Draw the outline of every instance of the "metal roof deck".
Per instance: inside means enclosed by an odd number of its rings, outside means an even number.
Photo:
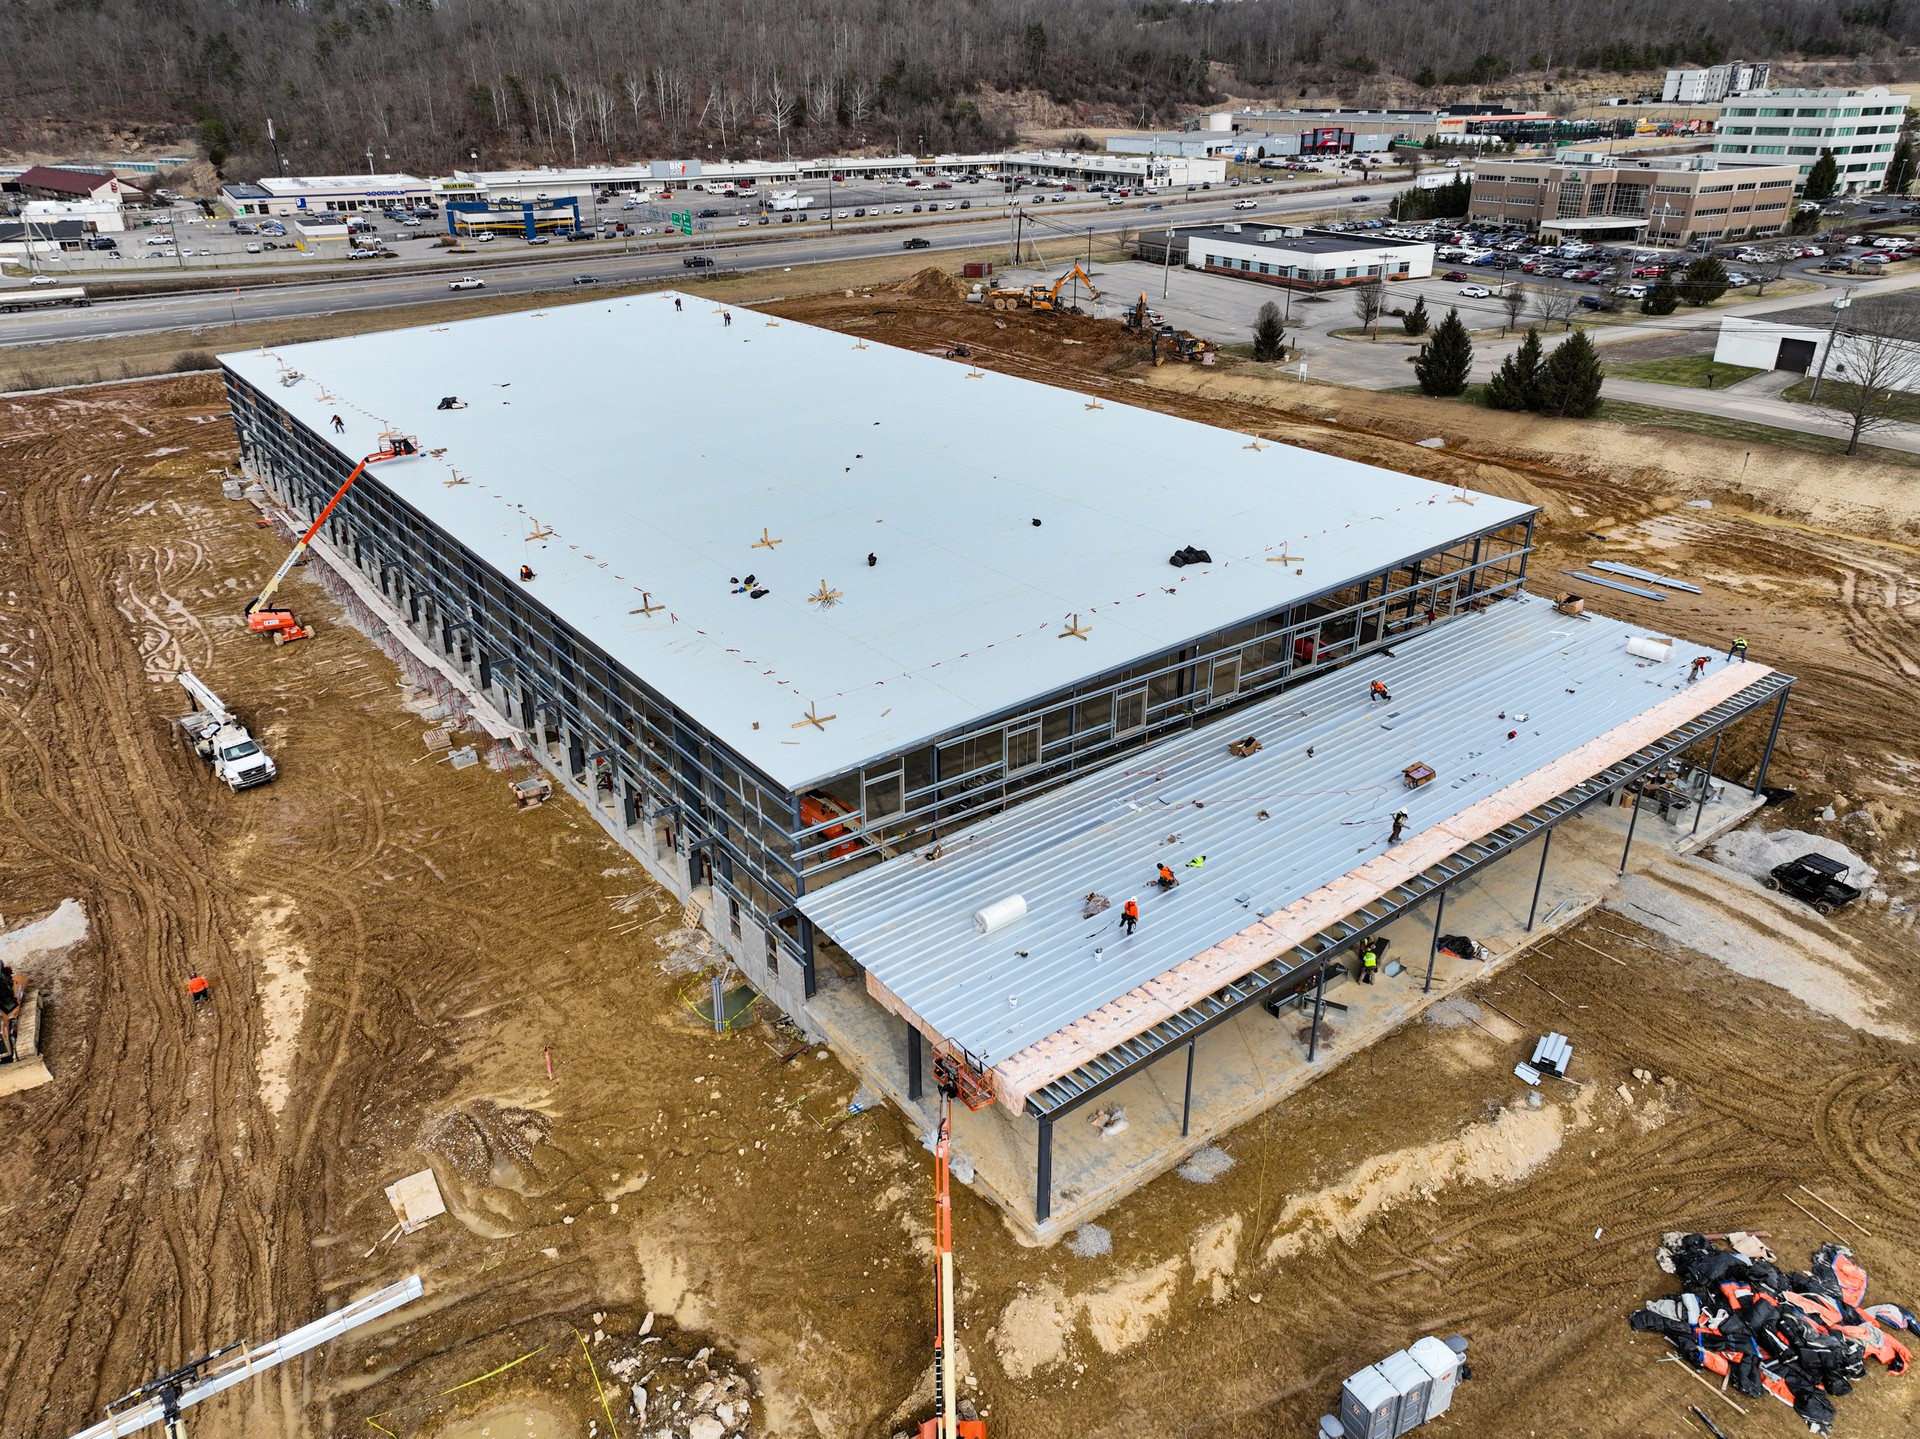
[[[711,299],[662,292],[222,356],[222,361],[340,453],[342,475],[390,425],[419,437],[425,455],[372,468],[360,483],[384,486],[507,576],[526,563],[537,572],[526,591],[780,784],[794,790],[1533,513],[1533,507],[1447,486],[1118,403],[736,308],[728,327]],[[1187,543],[1209,549],[1216,563],[1173,569],[1167,557]],[[770,593],[758,600],[730,591],[750,572]],[[1059,637],[1076,614],[1086,637]],[[451,394],[468,408],[436,409]]]
[[[1546,600],[1524,596],[1398,642],[1393,654],[1317,678],[1211,725],[1175,737],[944,839],[938,861],[909,853],[802,897],[800,909],[866,968],[872,980],[932,1030],[989,1065],[998,1064],[1337,879],[1383,850],[1393,810],[1407,808],[1411,839],[1684,690],[1688,663],[1707,651],[1681,642],[1657,665],[1626,654],[1625,641],[1643,630],[1599,616],[1563,617]],[[985,904],[1015,893],[1026,898],[1027,917],[985,937],[974,932],[971,916]],[[1416,761],[1433,766],[1439,777],[1421,789],[1405,789],[1400,771]],[[1119,908],[1130,895],[1139,899],[1142,921],[1131,939],[1118,929]],[[1227,753],[1230,739],[1257,734],[1265,748],[1244,760]],[[1114,907],[1090,921],[1080,914],[1089,891],[1108,895]],[[1170,893],[1153,888],[1154,865],[1164,859],[1181,879]],[[1370,704],[1366,685],[1377,676],[1392,687],[1393,703]]]

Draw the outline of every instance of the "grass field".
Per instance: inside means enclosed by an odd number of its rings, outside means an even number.
[[[1920,395],[1896,391],[1888,394],[1883,402],[1875,406],[1874,413],[1883,413],[1892,419],[1905,422],[1920,422]],[[1842,411],[1849,411],[1854,407],[1856,388],[1853,384],[1829,377],[1820,382],[1823,399]],[[1782,392],[1782,398],[1790,402],[1804,404],[1809,402],[1813,381],[1805,377]]]
[[[1724,388],[1761,372],[1758,368],[1716,363],[1709,353],[1646,360],[1612,361],[1605,363],[1609,375],[1670,385],[1703,389]]]

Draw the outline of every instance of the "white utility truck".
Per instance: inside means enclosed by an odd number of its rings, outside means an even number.
[[[217,776],[235,791],[270,782],[277,776],[277,766],[237,717],[228,709],[218,695],[190,671],[182,670],[175,677],[199,709],[175,721],[193,743],[197,752],[209,763]]]

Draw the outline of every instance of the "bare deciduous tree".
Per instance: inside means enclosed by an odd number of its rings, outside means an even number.
[[[1385,288],[1383,282],[1376,277],[1362,281],[1353,287],[1354,309],[1362,327],[1372,330],[1372,337],[1377,339],[1378,325],[1385,308]]]
[[[785,149],[787,132],[792,122],[795,109],[795,97],[777,73],[769,73],[763,94],[761,118],[773,128],[777,142]]]
[[[1915,401],[1914,391],[1920,388],[1920,311],[1902,302],[1902,297],[1889,297],[1877,303],[1871,300],[1842,312],[1846,321],[1833,332],[1813,388],[1811,402],[1848,426],[1846,455],[1856,455],[1862,438],[1903,418]]]
[[[1789,261],[1784,253],[1776,251],[1765,252],[1767,258],[1741,263],[1741,270],[1753,279],[1755,298],[1763,296],[1767,285],[1779,281],[1786,272]]]
[[[1527,286],[1516,280],[1507,282],[1499,295],[1499,301],[1505,316],[1502,333],[1518,325],[1520,319],[1529,301],[1530,293]]]
[[[1570,330],[1572,318],[1577,308],[1577,293],[1570,289],[1546,284],[1532,291],[1532,301],[1535,315],[1539,318],[1544,328],[1550,329],[1554,323],[1561,323],[1565,329]]]
[[[848,82],[846,95],[849,123],[857,129],[864,127],[873,111],[874,93],[870,84],[862,77],[855,75]]]

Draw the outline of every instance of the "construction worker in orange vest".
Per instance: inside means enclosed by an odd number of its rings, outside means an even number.
[[[1387,687],[1384,683],[1376,679],[1369,683],[1369,694],[1370,702],[1391,701],[1391,694]]]
[[[1169,890],[1177,885],[1179,881],[1171,870],[1163,862],[1157,865],[1157,877],[1156,882],[1162,890]]]
[[[1130,897],[1123,907],[1121,918],[1121,924],[1127,935],[1132,935],[1139,920],[1139,910],[1136,898]]]
[[[187,989],[195,1006],[211,1003],[209,982],[196,971],[186,982]]]

